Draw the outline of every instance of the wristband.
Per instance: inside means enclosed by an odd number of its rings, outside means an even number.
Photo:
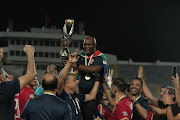
[[[165,107],[166,108],[173,105],[174,104],[166,104]]]

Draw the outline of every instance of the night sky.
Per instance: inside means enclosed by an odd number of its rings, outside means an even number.
[[[93,2],[73,2],[69,1],[69,3],[64,1],[56,2],[51,1],[39,3],[33,2],[27,2],[22,3],[18,2],[1,3],[0,14],[0,31],[6,30],[8,24],[8,20],[12,19],[14,23],[14,31],[22,31],[29,30],[30,27],[40,27],[44,26],[45,22],[45,17],[47,14],[50,19],[48,26],[54,25],[58,28],[63,28],[64,20],[68,18],[73,18],[75,21],[75,32],[79,31],[78,30],[78,22],[84,22],[84,28],[87,35],[94,36],[97,40],[97,47],[100,51],[117,55],[119,60],[128,60],[130,57],[133,61],[148,62],[154,62],[159,59],[161,61],[180,62],[180,46],[180,1],[169,1],[161,0],[151,1],[147,2],[146,0],[142,1],[135,1],[123,0],[125,1],[110,2],[106,2],[102,1],[102,3],[98,2],[99,1]]]

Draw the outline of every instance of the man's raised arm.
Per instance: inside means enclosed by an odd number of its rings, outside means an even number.
[[[79,57],[77,58],[78,49],[77,48],[76,52],[73,53],[69,55],[69,58],[65,66],[61,71],[59,74],[58,81],[58,87],[59,85],[57,92],[58,95],[60,95],[64,87],[64,80],[65,80],[69,70],[71,67],[72,63],[76,63],[77,62]]]
[[[24,50],[24,51],[27,55],[28,56],[28,60],[27,73],[25,75],[21,76],[18,78],[20,83],[20,89],[24,88],[28,83],[29,85],[29,81],[30,83],[34,78],[35,80],[36,74],[35,65],[34,58],[34,54],[35,50],[33,46],[29,45],[25,45]]]
[[[179,108],[180,106],[180,91],[179,78],[178,74],[176,72],[176,79],[173,75],[172,78],[172,80],[175,86],[175,91],[176,101],[178,105]]]
[[[158,106],[158,99],[152,95],[151,91],[150,91],[145,82],[143,78],[143,69],[141,65],[138,70],[138,77],[142,79],[143,81],[143,91],[146,97],[156,106]]]

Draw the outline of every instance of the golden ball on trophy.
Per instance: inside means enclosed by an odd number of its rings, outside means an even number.
[[[65,22],[65,24],[69,27],[73,26],[71,25],[74,24],[74,20],[72,19],[66,19]]]

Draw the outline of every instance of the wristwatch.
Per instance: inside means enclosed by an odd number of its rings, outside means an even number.
[[[166,108],[173,105],[174,104],[166,104],[165,107]]]

